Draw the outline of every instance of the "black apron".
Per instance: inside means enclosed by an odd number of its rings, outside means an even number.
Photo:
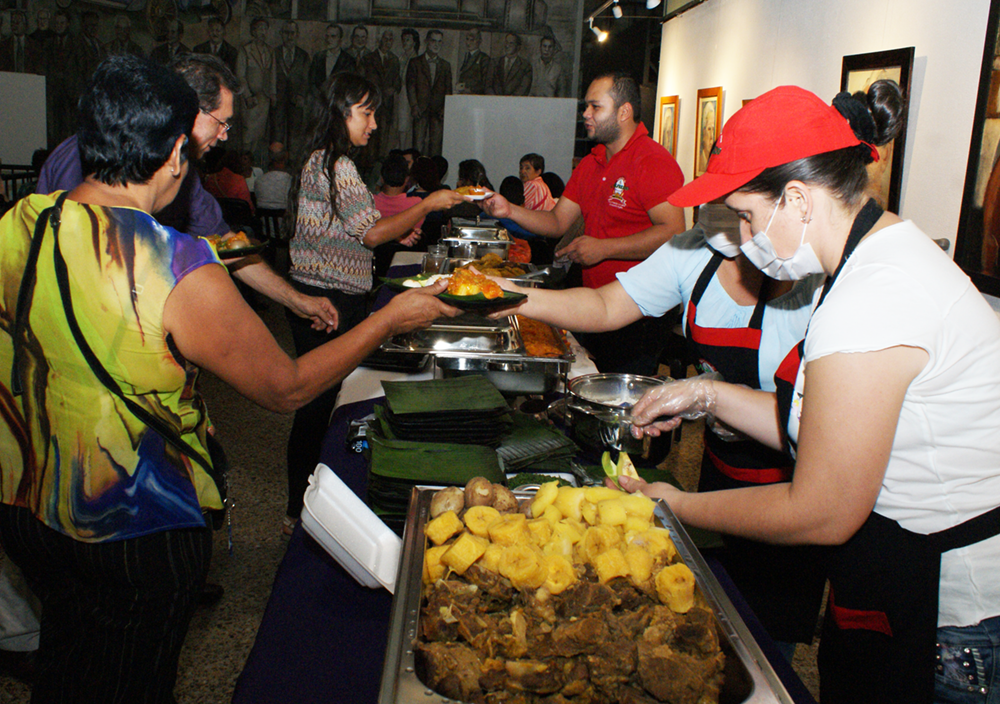
[[[814,636],[825,584],[820,548],[813,546],[782,546],[768,544],[727,535],[723,537],[727,549],[717,556],[771,637],[782,642],[810,642]],[[700,326],[695,322],[697,308],[707,287],[725,258],[716,252],[698,278],[687,306],[686,332],[691,349],[702,371],[717,371],[729,382],[760,389],[759,354],[764,316],[772,280],[764,276],[758,295],[758,301],[746,328],[712,328]],[[711,491],[790,481],[794,464],[788,455],[751,440],[723,441],[706,426],[704,434],[704,447],[698,491]]]
[[[897,522],[872,512],[860,529],[843,545],[830,548],[828,568],[830,591],[818,658],[821,701],[825,704],[885,703],[931,704],[934,694],[934,672],[941,554],[950,550],[970,545],[1000,534],[1000,507],[936,534],[922,535],[903,529]],[[804,339],[787,356],[775,376],[782,426],[788,428],[796,378],[804,351]],[[860,241],[883,213],[871,199],[857,216],[849,236],[838,268],[826,283],[817,308],[821,305],[844,265]]]

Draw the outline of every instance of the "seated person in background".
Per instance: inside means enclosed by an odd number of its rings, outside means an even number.
[[[474,159],[470,159],[459,162],[458,174],[456,188],[460,188],[468,186],[479,186],[487,188],[491,191],[495,190],[487,177],[485,168],[482,163]],[[485,216],[482,210],[475,202],[464,202],[445,212],[446,218],[461,218],[474,219]]]
[[[420,198],[424,198],[431,193],[444,188],[441,183],[437,165],[431,157],[422,156],[418,158],[410,169],[410,181],[416,184],[416,190],[411,192],[411,194]]]
[[[558,201],[565,189],[565,183],[558,174],[551,172],[544,172],[541,176],[542,181],[547,185],[554,200]]]
[[[222,150],[217,150],[209,153],[206,158],[206,175],[204,179],[204,186],[206,191],[217,198],[227,198],[243,200],[250,206],[251,213],[255,210],[246,179],[240,172],[242,168],[240,154],[234,151]]]
[[[521,158],[519,171],[520,179],[523,183],[523,207],[533,210],[551,211],[555,206],[555,201],[545,181],[541,178],[544,171],[545,162],[541,154],[529,153]]]
[[[255,194],[256,180],[265,173],[262,168],[255,165],[253,155],[250,150],[245,150],[240,153],[240,169],[239,173],[246,179],[247,186],[250,192]]]
[[[445,188],[449,188],[445,181],[445,176],[447,175],[449,167],[449,161],[440,155],[435,155],[431,157],[437,169],[439,183]]]
[[[552,262],[554,247],[547,238],[543,238],[525,229],[509,218],[500,218],[499,222],[513,238],[514,242],[509,253],[509,260],[522,262],[522,258],[515,256],[517,252],[521,252],[521,257],[528,257],[525,261],[548,264]],[[521,177],[509,176],[502,181],[498,192],[509,201],[517,205],[523,205],[525,195]],[[529,251],[524,253],[526,247]]]
[[[419,204],[422,199],[416,196],[409,195],[404,192],[407,179],[407,164],[401,153],[395,152],[388,155],[381,168],[382,188],[374,197],[375,206],[383,217],[390,217]],[[413,229],[410,235],[398,241],[386,242],[375,247],[375,276],[385,276],[394,254],[403,249],[410,249],[419,239],[424,220],[421,220]]]
[[[292,176],[287,169],[288,155],[286,151],[279,151],[271,156],[269,170],[256,180],[255,194],[258,207],[262,209],[279,210],[285,210],[287,207],[289,191],[292,183]]]

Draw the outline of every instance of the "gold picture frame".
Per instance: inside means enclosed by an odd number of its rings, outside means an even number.
[[[712,148],[722,126],[722,101],[723,91],[722,87],[698,89],[697,97],[694,178],[705,173]]]
[[[679,95],[661,97],[659,104],[659,142],[672,156],[676,157],[677,135],[677,120],[679,105]]]

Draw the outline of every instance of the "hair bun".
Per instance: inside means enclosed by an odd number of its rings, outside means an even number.
[[[854,97],[848,91],[843,91],[834,98],[832,104],[848,121],[858,139],[869,144],[874,144],[876,137],[876,125],[870,113],[863,93],[859,93],[860,99]]]

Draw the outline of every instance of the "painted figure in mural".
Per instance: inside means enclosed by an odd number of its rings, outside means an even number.
[[[93,73],[97,66],[104,57],[104,50],[98,38],[100,17],[96,11],[88,10],[81,15],[81,24],[82,30],[77,39],[72,65],[76,71],[75,91],[78,97],[88,84]]]
[[[119,15],[115,20],[114,26],[115,34],[115,38],[107,43],[104,48],[106,55],[124,55],[145,56],[144,52],[140,46],[131,40],[131,21],[127,15]]]
[[[46,8],[39,8],[35,14],[36,22],[36,29],[28,35],[30,41],[36,42],[41,46],[54,35],[51,25],[52,14],[50,10]]]
[[[413,147],[419,150],[425,155],[441,154],[445,97],[451,93],[452,77],[450,64],[439,56],[444,34],[439,30],[434,29],[428,31],[425,38],[426,46],[424,53],[410,61],[407,71],[407,96],[410,104],[413,123]]]
[[[267,43],[268,21],[263,18],[256,18],[251,25],[252,40],[241,47],[237,57],[237,76],[244,88],[242,97],[243,103],[243,148],[252,152],[258,161],[264,159],[267,153],[268,142],[266,132],[270,108],[275,98],[275,59],[273,51]]]
[[[292,157],[293,163],[298,163],[303,148],[306,98],[308,89],[309,57],[305,50],[296,44],[299,35],[297,22],[287,21],[281,29],[281,46],[275,49],[275,100],[271,125],[271,140],[285,145]]]
[[[321,95],[323,88],[331,74],[343,71],[356,71],[356,66],[353,56],[341,49],[343,30],[339,25],[331,23],[327,27],[325,34],[325,49],[313,55],[310,70],[310,83],[320,103],[325,103],[325,97]]]
[[[492,88],[495,95],[527,96],[530,92],[532,83],[532,68],[530,63],[519,55],[521,40],[519,36],[513,33],[509,33],[505,36],[504,45],[504,55],[497,60],[494,67]]]
[[[223,22],[217,17],[211,17],[208,22],[209,40],[194,47],[196,53],[211,54],[218,57],[231,71],[235,71],[237,58],[237,49],[231,44],[225,40],[225,28]]]
[[[401,89],[396,105],[395,128],[391,148],[405,149],[413,147],[412,115],[406,79],[409,62],[419,53],[420,43],[420,36],[414,28],[405,28],[400,32],[401,44],[400,69],[401,83]]]
[[[26,34],[27,26],[27,18],[26,13],[20,10],[12,10],[10,15],[11,36],[0,41],[0,71],[23,73],[43,73],[42,58],[34,42],[30,41]]]
[[[361,62],[361,73],[371,82],[378,86],[381,93],[381,103],[379,111],[379,128],[372,136],[372,150],[380,157],[385,156],[391,147],[391,138],[394,133],[395,103],[402,84],[399,58],[391,51],[394,40],[394,35],[392,29],[385,29],[381,35],[377,48],[364,56]]]
[[[473,94],[486,94],[490,76],[490,57],[481,50],[481,33],[479,28],[472,28],[465,33],[465,44],[467,51],[460,69],[456,89],[456,93]]]
[[[367,47],[368,37],[368,31],[366,27],[359,24],[353,28],[351,38],[351,45],[347,51],[354,59],[360,71],[362,59],[370,52]]]
[[[74,46],[68,31],[70,17],[62,10],[57,10],[52,17],[53,35],[43,44],[43,64],[46,77],[46,97],[48,146],[53,148],[75,131],[76,109],[76,86],[73,71],[66,69],[73,64]]]
[[[551,36],[542,36],[540,43],[539,58],[535,61],[533,67],[531,95],[542,97],[564,97],[568,92],[565,87],[563,68],[556,56],[557,51],[555,38]]]
[[[169,63],[175,57],[182,54],[191,53],[191,49],[182,42],[184,27],[182,21],[174,19],[168,23],[167,33],[165,42],[153,48],[150,53],[150,58],[165,65]]]

